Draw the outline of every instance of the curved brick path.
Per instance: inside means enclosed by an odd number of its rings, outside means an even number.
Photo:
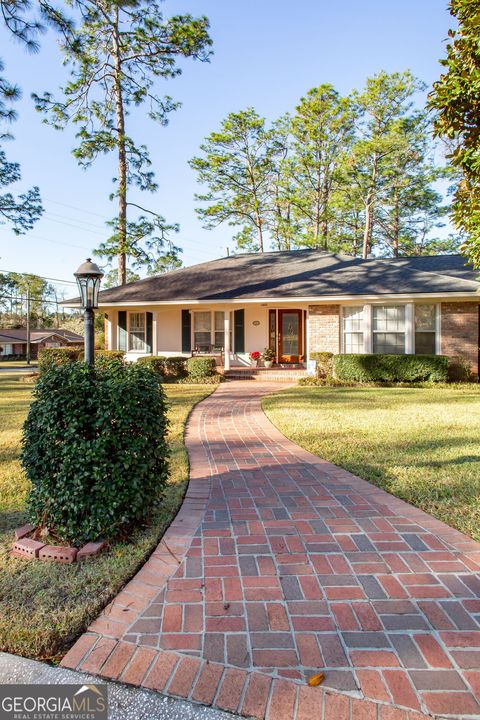
[[[279,387],[253,382],[227,382],[195,409],[188,424],[186,439],[191,461],[191,481],[182,509],[150,560],[85,633],[62,661],[65,665],[255,717],[273,720],[415,720],[428,716],[467,718],[480,716],[480,544],[351,474],[304,451],[280,434],[261,411],[260,396]],[[327,678],[321,688],[307,688],[304,678],[321,669]]]

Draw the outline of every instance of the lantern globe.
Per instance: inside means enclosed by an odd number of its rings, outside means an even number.
[[[77,271],[74,274],[76,278],[81,300],[82,307],[85,309],[93,309],[98,307],[98,296],[100,288],[101,280],[104,274],[96,264],[88,257],[85,262],[81,264]]]

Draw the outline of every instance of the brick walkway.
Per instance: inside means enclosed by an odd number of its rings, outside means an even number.
[[[182,509],[149,561],[64,657],[63,665],[184,697],[250,717],[272,720],[418,720],[423,717],[480,717],[480,544],[342,469],[318,459],[286,439],[271,425],[259,407],[262,395],[279,387],[261,383],[227,382],[195,409],[188,424],[187,441],[191,462],[191,481]],[[308,688],[304,678],[321,670],[326,674],[322,688]]]

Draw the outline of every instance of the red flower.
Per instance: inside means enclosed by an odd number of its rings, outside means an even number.
[[[253,351],[255,352],[250,352],[249,357],[252,360],[259,360],[261,356],[261,353],[257,351]]]

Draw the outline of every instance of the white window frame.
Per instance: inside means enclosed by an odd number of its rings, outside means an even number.
[[[212,347],[218,347],[215,342],[215,333],[221,330],[216,331],[215,326],[215,312],[223,313],[224,317],[223,328],[225,327],[225,310],[211,309],[209,310],[190,310],[192,319],[191,326],[191,346],[194,350],[196,344],[195,341],[195,313],[210,313],[210,344]],[[230,317],[230,351],[231,353],[235,352],[234,345],[234,334],[233,330],[234,316],[234,311],[229,311]]]
[[[376,306],[405,306],[405,354],[415,354],[415,309],[416,305],[434,305],[436,309],[435,342],[435,354],[441,354],[441,303],[434,303],[426,301],[413,302],[387,302],[379,300],[375,302],[367,303],[363,305],[363,318],[364,354],[373,354],[373,308]],[[346,354],[344,328],[344,308],[361,306],[359,302],[353,302],[343,304],[341,310],[340,343],[341,352]]]
[[[415,312],[417,305],[432,305],[435,309],[435,354],[437,355],[441,354],[441,303],[423,302],[419,302],[414,306],[414,314]],[[414,348],[413,352],[416,352],[415,341],[416,330],[415,321],[415,313],[414,315],[413,322],[413,342]]]
[[[355,354],[362,354],[366,353],[366,310],[367,305],[357,304],[350,305],[346,305],[342,307],[341,320],[341,344],[342,350],[345,354],[349,354],[346,349],[346,334],[357,334],[361,332],[363,336],[363,348],[361,353],[352,353]],[[357,333],[347,332],[345,328],[345,319],[346,321],[345,311],[353,307],[358,308],[362,307],[362,327],[361,331],[357,331]]]
[[[147,354],[147,350],[146,339],[147,330],[146,311],[127,311],[127,352],[132,353]],[[143,349],[133,349],[131,346],[131,341],[132,337],[131,332],[131,319],[132,315],[143,315],[144,321],[144,332]]]

